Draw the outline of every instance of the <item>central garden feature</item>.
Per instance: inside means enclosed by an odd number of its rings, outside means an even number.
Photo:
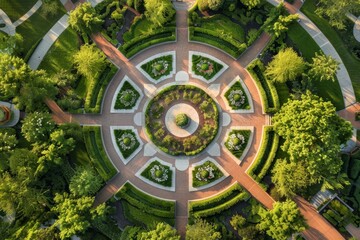
[[[210,144],[217,134],[219,123],[219,115],[217,106],[214,100],[203,90],[193,85],[172,85],[159,92],[149,103],[146,108],[145,121],[146,131],[151,141],[162,151],[171,155],[183,155],[190,156],[198,154]]]

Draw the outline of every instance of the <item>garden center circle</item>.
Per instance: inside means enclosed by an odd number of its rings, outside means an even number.
[[[219,114],[217,105],[213,99],[204,91],[198,87],[191,85],[172,85],[159,92],[147,105],[145,115],[145,124],[146,132],[150,139],[159,149],[168,154],[176,156],[181,155],[193,156],[199,153],[205,149],[213,140],[217,134],[219,123]],[[178,124],[178,117],[182,117],[185,122]]]
[[[185,137],[189,136],[194,133],[197,129],[199,125],[199,115],[195,108],[188,104],[183,103],[179,103],[171,107],[167,112],[165,117],[165,121],[166,127],[169,132],[177,137]],[[178,114],[183,114],[185,113],[189,119],[189,122],[186,127],[182,127],[177,125],[176,122],[176,117],[180,115]]]

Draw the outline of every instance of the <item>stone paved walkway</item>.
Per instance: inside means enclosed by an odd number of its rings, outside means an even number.
[[[255,58],[267,43],[270,37],[264,33],[239,59],[235,60],[226,54],[214,48],[197,43],[188,42],[187,15],[186,7],[179,7],[177,13],[177,43],[171,43],[152,47],[135,56],[129,61],[113,46],[100,35],[91,36],[99,48],[103,50],[109,59],[121,69],[110,83],[104,96],[102,114],[65,114],[53,101],[47,101],[48,106],[54,111],[54,119],[58,122],[75,122],[85,125],[102,125],[103,143],[115,166],[122,171],[114,176],[96,196],[95,203],[99,204],[106,201],[128,180],[137,187],[158,197],[176,200],[176,226],[181,235],[184,236],[188,217],[188,201],[207,197],[218,193],[234,182],[238,182],[245,188],[260,202],[267,208],[271,208],[274,201],[251,177],[246,174],[246,170],[254,159],[259,148],[262,134],[262,128],[268,121],[268,117],[262,113],[262,109],[260,97],[254,82],[244,67]],[[134,121],[134,114],[124,113],[114,114],[110,113],[112,99],[121,80],[126,75],[140,86],[151,83],[135,68],[137,64],[154,55],[166,51],[176,51],[176,71],[188,71],[188,51],[195,51],[204,52],[224,61],[229,67],[222,76],[212,83],[220,85],[221,91],[237,76],[241,77],[251,93],[254,104],[254,113],[246,114],[229,114],[232,120],[229,126],[254,126],[254,139],[246,156],[239,167],[227,153],[221,149],[220,157],[213,157],[231,176],[214,186],[202,191],[189,192],[188,185],[188,171],[176,171],[176,192],[166,191],[149,185],[133,175],[148,161],[150,157],[145,157],[142,149],[138,155],[125,166],[118,158],[110,136],[110,126],[128,125]],[[307,220],[310,228],[303,233],[307,239],[343,239],[341,235],[323,218],[316,211],[308,202],[301,198],[297,198],[296,201],[301,211]],[[154,156],[174,165],[176,160],[172,157],[159,152]],[[199,155],[190,159],[190,164],[200,161],[208,156],[208,152],[204,152]],[[143,127],[136,127],[141,139],[147,140]],[[206,88],[207,84],[199,80],[190,78],[190,83],[195,83]],[[226,128],[220,130],[218,141],[224,140]],[[225,106],[223,101],[219,95],[216,99],[224,112]],[[140,103],[138,111],[143,111],[146,100],[145,97]],[[160,87],[173,81],[173,79],[169,79],[155,85]]]
[[[61,34],[68,26],[68,21],[67,21],[69,16],[66,13],[64,16],[59,19],[57,23],[53,26],[43,38],[42,40],[33,53],[28,62],[29,66],[33,69],[37,69],[45,56],[53,44]]]
[[[38,0],[32,8],[25,14],[12,24],[16,27],[23,23],[25,21],[32,15],[41,7],[42,3],[42,1],[40,0]]]

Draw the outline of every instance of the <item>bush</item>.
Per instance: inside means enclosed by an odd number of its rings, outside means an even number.
[[[195,74],[203,77],[207,80],[208,80],[214,77],[223,67],[224,66],[206,57],[201,56],[197,55],[193,55],[192,58],[192,70]]]
[[[111,161],[108,157],[103,146],[102,138],[101,133],[101,127],[97,126],[84,126],[83,129],[84,140],[86,147],[88,153],[91,160],[99,174],[106,182],[113,177],[117,172]]]
[[[239,158],[242,156],[243,152],[248,144],[249,138],[251,134],[251,131],[249,130],[232,130],[229,134],[227,139],[225,143],[225,147],[237,158]]]
[[[224,95],[228,102],[228,104],[233,110],[246,109],[250,109],[249,101],[244,89],[243,88],[240,82],[241,81],[236,81]]]
[[[223,176],[223,174],[219,168],[213,163],[209,161],[206,161],[205,163],[199,166],[196,166],[194,170],[192,171],[193,187],[200,187],[211,183],[215,181]]]
[[[159,184],[167,187],[171,187],[172,185],[172,177],[173,173],[169,166],[164,165],[157,161],[153,161],[141,174],[141,176],[142,176],[157,184]],[[157,176],[155,171],[153,174],[151,171],[151,169],[156,165],[160,166],[165,170],[162,170],[162,176]],[[166,177],[162,178],[166,173],[167,177],[165,180],[161,181],[157,181],[154,177],[163,179]]]
[[[259,183],[261,182],[263,178],[267,173],[275,157],[278,148],[279,142],[279,137],[274,131],[272,126],[265,126],[263,132],[263,134],[259,152],[258,153],[256,158],[251,166],[248,171],[248,173],[253,179]]]
[[[129,157],[139,148],[140,144],[133,130],[129,129],[124,130],[122,129],[115,129],[114,132],[116,142],[123,157],[126,159]]]
[[[169,75],[172,70],[173,63],[173,59],[172,55],[167,55],[157,58],[156,58],[142,65],[141,68],[152,78],[156,80],[160,79],[161,77]],[[159,64],[162,66],[162,69],[156,69],[158,63]]]
[[[249,73],[250,73],[256,84],[259,90],[261,97],[261,99],[265,113],[273,113],[277,112],[280,108],[280,103],[276,88],[275,87],[273,83],[267,80],[263,74],[263,73],[265,69],[262,63],[259,59],[257,59],[248,65],[247,69]]]
[[[136,104],[140,96],[140,93],[127,81],[125,81],[117,96],[114,108],[117,109],[132,109]]]

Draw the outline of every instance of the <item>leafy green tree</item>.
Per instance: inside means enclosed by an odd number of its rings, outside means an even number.
[[[4,35],[0,37],[0,53],[11,55],[15,54],[18,55],[21,51],[22,50],[23,38],[20,34],[16,33],[16,34],[12,36],[8,35]]]
[[[97,31],[102,23],[103,23],[103,20],[99,18],[97,12],[96,14],[96,10],[92,7],[90,2],[86,2],[79,5],[73,10],[70,13],[68,21],[69,25],[76,31],[80,33],[85,33],[89,34]]]
[[[312,182],[319,182],[323,180],[325,176],[336,175],[341,169],[342,161],[339,156],[340,149],[340,145],[346,142],[352,136],[352,125],[337,115],[335,107],[330,102],[326,102],[317,96],[307,92],[307,94],[302,95],[300,100],[291,100],[284,104],[278,113],[275,114],[272,120],[276,133],[285,139],[282,149],[289,154],[290,162],[298,162],[305,166],[311,177]]]
[[[14,97],[20,93],[20,89],[22,85],[22,83],[28,79],[31,71],[27,64],[21,58],[7,54],[0,54],[0,93],[6,97],[10,98]]]
[[[264,238],[264,234],[261,233],[256,226],[257,225],[250,225],[243,227],[238,230],[238,234],[242,237],[243,240],[263,240]]]
[[[104,218],[108,211],[107,207],[104,203],[94,208],[93,209],[94,198],[86,196],[79,198],[73,198],[66,193],[61,194],[56,194],[54,200],[56,205],[51,209],[58,214],[58,219],[55,221],[55,225],[59,226],[60,232],[60,238],[65,239],[77,234],[84,233],[91,225],[92,221],[96,221]]]
[[[0,153],[5,152],[12,151],[10,150],[14,149],[18,142],[17,138],[15,133],[11,131],[5,131],[1,129],[0,130]]]
[[[42,13],[46,16],[55,16],[59,10],[59,3],[58,1],[50,0],[43,0],[43,4],[41,9]]]
[[[122,232],[120,240],[137,240],[138,238],[144,231],[145,230],[138,226],[126,226],[123,232]]]
[[[290,200],[285,201],[287,202],[275,202],[272,210],[262,213],[261,216],[262,219],[258,225],[258,228],[274,239],[279,240],[286,240],[294,233],[301,232],[306,229],[306,223],[297,206],[296,203]]]
[[[35,154],[29,150],[24,148],[18,148],[14,150],[9,158],[9,165],[11,173],[15,175],[24,174],[25,174],[24,178],[28,180],[35,181],[34,174],[37,166],[37,162],[38,158],[37,158],[36,154]]]
[[[290,15],[283,16],[285,15],[280,15],[277,20],[278,21],[275,21],[273,25],[269,25],[268,32],[272,33],[277,37],[279,37],[288,30],[288,26],[292,23],[298,19],[299,15],[297,14],[290,14]]]
[[[200,11],[204,11],[208,10],[209,7],[208,0],[198,0],[197,3],[198,7]]]
[[[75,54],[74,57],[74,62],[77,69],[79,73],[83,75],[89,79],[94,79],[96,75],[102,72],[106,66],[106,58],[104,53],[94,45],[84,44],[86,45],[81,46],[80,51]]]
[[[94,194],[101,188],[102,184],[102,179],[94,169],[90,167],[80,167],[76,169],[75,173],[71,179],[69,186],[70,191],[73,195],[78,196],[83,196],[92,195]]]
[[[224,3],[225,0],[207,0],[208,2],[208,7],[212,10],[216,11],[220,9]]]
[[[287,48],[280,51],[273,59],[269,64],[266,69],[265,74],[269,79],[275,82],[280,82],[282,83],[288,81],[293,81],[304,72],[306,66],[304,61],[302,57],[298,56],[296,52],[291,48]]]
[[[240,0],[241,3],[248,7],[249,10],[260,5],[263,1],[264,0]]]
[[[329,18],[329,23],[333,26],[339,29],[345,29],[346,25],[345,26],[346,14],[356,12],[359,8],[360,10],[360,1],[358,0],[346,0],[341,1],[337,0],[319,0],[320,4],[317,8],[315,12],[320,15],[325,16]]]
[[[39,142],[43,142],[47,141],[51,133],[54,129],[55,127],[55,123],[52,119],[50,114],[42,112],[35,112],[27,115],[23,121],[23,124],[21,130],[23,135],[28,142],[32,143]]]
[[[145,15],[147,19],[148,19],[155,24],[159,26],[163,26],[167,22],[171,21],[176,12],[172,4],[169,0],[145,0],[144,2],[145,10],[146,8]]]
[[[138,234],[138,239],[141,240],[180,240],[180,237],[178,233],[177,235],[176,229],[174,229],[169,225],[165,223],[161,222],[157,224],[154,229],[147,232],[142,232],[140,236]]]
[[[246,219],[241,215],[237,214],[233,216],[232,217],[230,221],[231,226],[237,231],[238,230],[243,227],[246,223]]]
[[[216,231],[215,228],[214,224],[209,223],[206,221],[202,219],[196,219],[194,224],[192,225],[187,225],[186,230],[186,239],[189,240],[207,239],[208,240],[216,240],[221,239],[221,233]]]
[[[308,171],[304,165],[300,163],[293,162],[287,163],[287,160],[278,159],[272,171],[273,175],[272,180],[274,183],[279,194],[283,197],[291,197],[299,193],[311,184],[310,177]]]
[[[322,54],[315,53],[315,57],[312,58],[313,63],[309,64],[310,69],[309,72],[309,77],[317,80],[324,81],[322,80],[329,81],[335,81],[336,79],[336,74],[339,69],[339,62],[338,62],[333,58],[329,55],[327,56],[321,53]]]

